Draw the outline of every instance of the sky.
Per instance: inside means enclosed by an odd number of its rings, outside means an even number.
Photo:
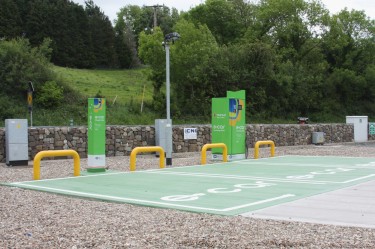
[[[173,7],[181,11],[187,11],[191,8],[205,2],[204,0],[93,0],[95,4],[101,8],[101,9],[109,18],[112,21],[117,18],[116,13],[123,7],[127,5],[149,6],[154,5],[164,5],[171,8]],[[375,19],[375,0],[320,0],[330,12],[331,14],[335,14],[346,7],[350,10],[352,9],[359,10],[364,10],[367,16],[368,16],[372,19]],[[84,6],[85,0],[71,0]],[[256,2],[255,0],[250,2]]]

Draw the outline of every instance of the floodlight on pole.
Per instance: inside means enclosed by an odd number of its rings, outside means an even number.
[[[166,159],[167,165],[172,165],[172,124],[170,114],[170,44],[172,41],[172,44],[180,38],[180,36],[176,31],[172,33],[166,35],[163,43],[161,44],[164,46],[166,53],[166,107],[167,119],[167,123],[170,127],[170,132],[167,133],[167,138]]]
[[[176,32],[172,32],[174,33],[167,34],[165,37],[163,45],[164,45],[166,53],[166,99],[167,115],[167,119],[170,120],[170,42],[172,42],[172,44],[179,39],[180,39],[180,35]]]

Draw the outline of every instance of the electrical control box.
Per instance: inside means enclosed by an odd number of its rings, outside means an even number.
[[[6,157],[6,164],[9,166],[28,165],[28,126],[27,119],[6,119],[5,122]]]
[[[163,148],[166,154],[166,160],[171,160],[172,148],[172,120],[168,121],[167,119],[156,119],[155,122],[155,142],[156,146],[159,146]],[[169,165],[171,164],[166,164]]]
[[[368,140],[368,116],[346,116],[346,122],[347,124],[352,123],[354,126],[354,142],[367,142]]]

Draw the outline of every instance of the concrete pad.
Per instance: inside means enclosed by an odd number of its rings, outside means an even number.
[[[242,214],[242,216],[265,219],[296,221],[323,224],[360,227],[371,228],[375,228],[375,181],[371,181],[346,188],[330,192],[309,197],[295,201],[250,212]]]

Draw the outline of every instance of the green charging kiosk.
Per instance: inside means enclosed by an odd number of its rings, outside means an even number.
[[[225,143],[228,149],[228,159],[231,161],[245,159],[247,154],[246,151],[246,117],[245,112],[246,108],[245,104],[246,94],[244,90],[234,92],[227,91],[227,98],[212,98],[212,143]],[[212,160],[222,160],[222,149],[212,149]]]
[[[87,172],[93,173],[98,172],[105,172],[106,170],[105,162],[106,156],[105,157],[106,139],[106,102],[104,98],[88,98],[88,133],[87,131],[88,138],[88,149]]]

